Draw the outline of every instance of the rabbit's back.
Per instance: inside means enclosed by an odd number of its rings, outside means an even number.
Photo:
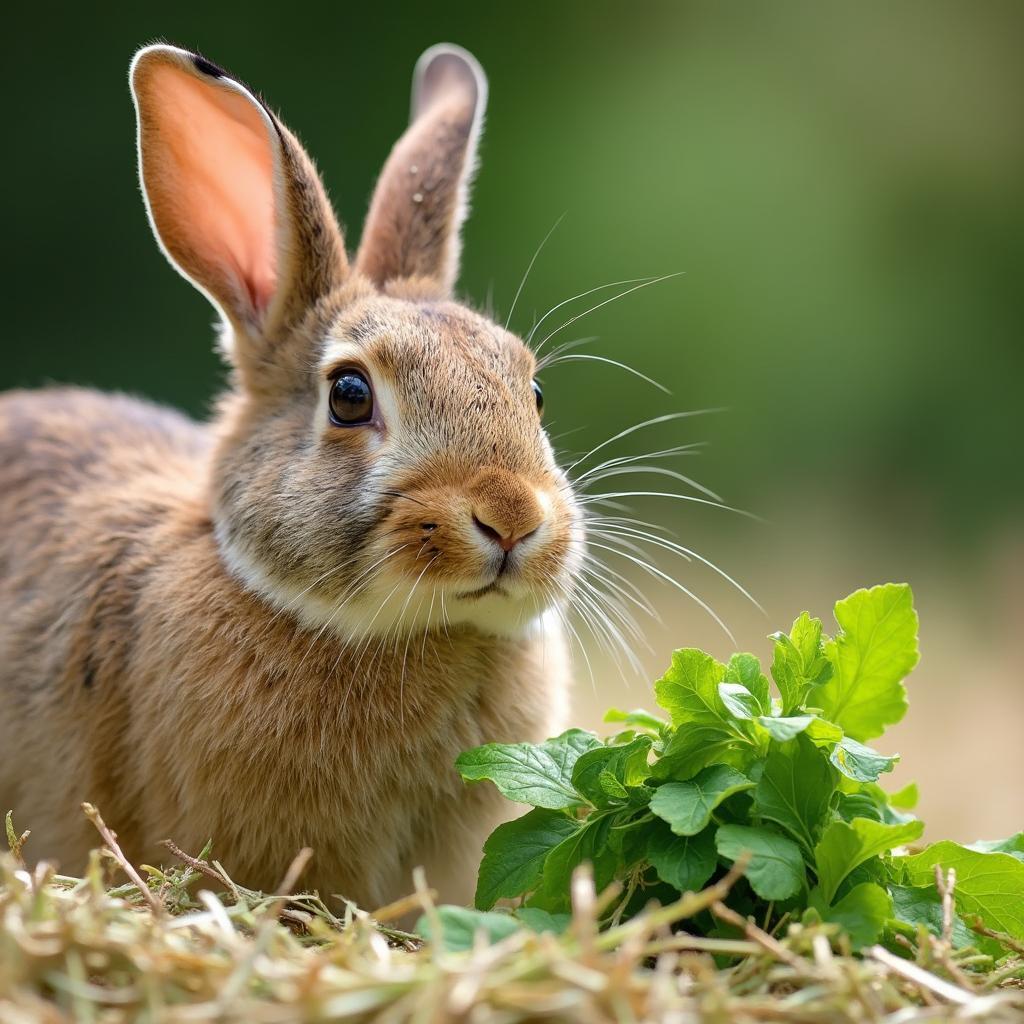
[[[152,526],[152,512],[178,503],[186,493],[198,494],[210,446],[207,430],[178,412],[123,395],[109,395],[78,388],[52,388],[35,391],[15,391],[0,396],[0,607],[17,598],[20,587],[28,588],[21,598],[37,594],[39,581],[31,579],[32,564],[51,565],[69,552],[68,533],[90,532],[98,543],[107,535],[140,535]]]
[[[52,500],[104,482],[124,483],[128,478],[202,460],[209,449],[208,429],[175,410],[125,395],[105,393],[74,387],[54,387],[37,390],[12,391],[0,395],[0,516],[6,529],[20,502],[35,500],[45,502],[41,512],[53,511]]]
[[[121,395],[104,395],[84,389],[55,388],[0,395],[0,701],[6,708],[0,719],[0,801],[4,810],[18,805],[16,789],[23,789],[26,763],[41,755],[64,767],[75,762],[75,747],[88,738],[57,735],[70,691],[93,686],[91,652],[118,646],[132,617],[133,590],[139,584],[124,568],[151,548],[151,532],[188,509],[194,516],[203,501],[209,446],[207,430],[177,412]]]

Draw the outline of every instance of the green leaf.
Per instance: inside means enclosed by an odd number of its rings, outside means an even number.
[[[559,736],[539,744],[520,743],[514,744],[489,743],[461,754],[456,761],[456,768],[467,782],[490,780],[508,799],[538,807],[561,809],[576,807],[584,803],[571,785],[572,770],[580,755],[601,744],[593,733],[571,728]]]
[[[841,729],[812,714],[783,717],[761,716],[756,720],[769,734],[771,738],[783,742],[790,740],[803,732],[816,743],[836,742],[842,739],[843,734]]]
[[[738,771],[725,765],[712,765],[703,769],[690,781],[667,783],[657,788],[650,802],[650,811],[668,823],[673,833],[680,836],[690,836],[702,831],[708,824],[715,808],[724,800],[735,793],[752,788],[754,783]]]
[[[830,803],[838,776],[821,751],[803,735],[783,744],[773,744],[766,759],[763,774],[754,793],[753,813],[780,825],[800,842],[809,854],[829,813]]]
[[[967,849],[978,852],[989,853],[1001,852],[1006,853],[1024,862],[1024,830],[1006,839],[993,841],[980,840],[967,845]]]
[[[859,590],[835,605],[835,617],[842,630],[826,649],[835,669],[832,679],[816,692],[815,698],[825,718],[841,727],[847,735],[862,741],[881,735],[887,726],[899,721],[906,712],[906,692],[902,681],[916,665],[919,657],[917,644],[918,618],[913,606],[911,588],[905,584],[888,584],[867,590]]]
[[[655,822],[649,832],[647,858],[661,880],[682,892],[696,892],[701,890],[712,876],[717,865],[717,855],[713,829],[708,829],[696,835],[682,837],[674,835],[668,827],[660,822]]]
[[[817,715],[811,715],[812,719],[805,731],[808,738],[820,745],[826,743],[837,742],[843,738],[843,732],[841,728],[821,718]]]
[[[612,822],[612,815],[594,812],[582,823],[582,827],[551,850],[544,863],[541,882],[528,902],[528,906],[535,906],[553,913],[566,912],[571,909],[570,886],[573,870],[582,863],[592,863],[596,891],[601,892],[613,878],[618,856],[609,844],[609,833]]]
[[[751,855],[746,871],[746,877],[755,893],[767,900],[785,900],[795,895],[805,883],[805,870],[800,848],[790,839],[765,827],[757,828],[730,824],[719,827],[714,838],[719,855],[735,863],[746,851]]]
[[[730,726],[729,716],[718,692],[718,684],[724,680],[726,668],[709,655],[697,649],[680,649],[673,653],[671,666],[666,674],[654,684],[658,704],[670,714],[673,724],[678,726],[694,723]]]
[[[853,793],[840,793],[836,807],[836,811],[842,819],[849,822],[856,818],[866,818],[880,822],[885,821],[882,810],[873,796],[865,792],[855,792]]]
[[[771,706],[770,683],[762,671],[759,660],[753,655],[748,653],[736,653],[730,658],[725,674],[725,682],[741,684],[751,695],[757,707],[756,714],[770,714]]]
[[[842,775],[839,786],[844,795],[840,800],[839,809],[842,816],[848,820],[857,817],[869,817],[887,824],[902,824],[915,820],[915,816],[911,813],[898,811],[891,803],[889,795],[876,782],[858,782]],[[867,809],[861,814],[852,813],[854,807],[859,805]]]
[[[830,757],[831,762],[847,777],[862,782],[872,782],[878,779],[880,774],[891,771],[899,760],[899,755],[886,756],[849,737],[843,737],[836,745]]]
[[[519,930],[520,926],[511,915],[497,912],[485,912],[457,906],[443,905],[437,908],[437,918],[441,927],[441,936],[434,934],[434,927],[431,917],[425,915],[421,916],[415,930],[429,942],[439,944],[448,952],[461,952],[473,949],[478,933],[491,945]]]
[[[782,742],[791,740],[801,733],[805,731],[814,720],[814,716],[810,715],[783,717],[760,716],[757,720],[766,730],[772,739]]]
[[[891,825],[865,818],[857,818],[850,822],[835,821],[828,825],[814,851],[819,884],[826,902],[831,903],[840,884],[847,875],[860,864],[894,848],[919,838],[923,831],[923,823],[919,821]]]
[[[688,780],[710,763],[727,763],[741,768],[754,753],[752,746],[743,751],[738,746],[736,734],[722,725],[711,723],[686,725],[677,729],[666,744],[663,752],[652,768],[652,776],[657,779]]]
[[[598,807],[605,807],[616,801],[620,802],[628,798],[628,789],[641,785],[650,774],[648,756],[653,740],[649,735],[640,735],[627,744],[598,746],[581,755],[574,765],[571,780],[574,790]]]
[[[893,903],[893,917],[897,920],[913,926],[924,925],[933,935],[942,936],[943,918],[942,898],[933,880],[930,886],[912,886],[890,885],[889,890]],[[978,944],[978,939],[958,915],[954,914],[952,924],[952,939],[954,947],[960,948]]]
[[[665,720],[642,709],[635,709],[628,712],[613,708],[605,713],[603,721],[610,723],[621,723],[633,728],[648,730],[659,735],[669,725]]]
[[[719,695],[725,707],[733,717],[742,720],[752,720],[762,714],[762,709],[754,696],[746,687],[739,683],[729,682],[723,682],[718,685]]]
[[[934,884],[934,869],[938,864],[944,872],[952,867],[956,873],[954,899],[958,912],[964,917],[977,914],[989,928],[1007,933],[1015,938],[1024,940],[1024,862],[1005,852],[984,852],[970,849],[950,841],[943,841],[931,845],[919,854],[899,859],[906,880],[910,885],[923,886]]]
[[[490,909],[499,899],[516,897],[535,888],[541,880],[545,860],[551,850],[580,829],[580,822],[558,811],[542,808],[535,808],[522,817],[498,826],[490,835],[483,847],[484,855],[479,871],[474,905],[481,910]]]
[[[804,612],[795,621],[789,635],[781,632],[770,635],[775,642],[771,672],[781,695],[784,716],[802,706],[805,698],[812,687],[822,685],[831,676],[832,666],[825,654],[822,641],[822,622]]]
[[[548,933],[561,934],[566,931],[572,919],[571,914],[566,913],[552,914],[539,908],[531,907],[519,907],[514,912],[514,917],[534,933]]]
[[[917,805],[919,798],[919,794],[917,784],[912,782],[905,786],[899,790],[887,795],[887,800],[890,805],[900,810],[907,811],[913,810]]]
[[[893,900],[883,887],[873,883],[861,883],[849,891],[842,899],[831,905],[825,902],[819,889],[812,890],[808,904],[818,911],[824,921],[839,924],[848,935],[854,949],[859,950],[878,941],[887,921],[893,916]]]

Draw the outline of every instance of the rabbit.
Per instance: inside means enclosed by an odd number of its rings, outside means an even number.
[[[408,894],[417,864],[445,901],[470,901],[483,839],[518,810],[488,786],[464,786],[453,765],[459,752],[485,742],[539,741],[563,727],[571,672],[563,615],[586,550],[582,509],[543,429],[534,356],[520,338],[453,298],[468,194],[487,96],[486,78],[473,56],[452,44],[433,47],[415,65],[411,124],[389,155],[373,194],[359,247],[351,261],[318,173],[297,140],[253,90],[197,53],[159,43],[138,50],[130,67],[142,192],[155,239],[172,266],[207,297],[220,316],[219,344],[230,366],[230,383],[207,424],[135,398],[63,386],[6,393],[0,400],[0,803],[33,833],[25,852],[80,872],[98,836],[80,811],[83,800],[97,804],[131,861],[166,862],[165,838],[195,852],[212,837],[215,852],[239,883],[266,890],[276,887],[301,846],[315,851],[302,884],[371,908]]]

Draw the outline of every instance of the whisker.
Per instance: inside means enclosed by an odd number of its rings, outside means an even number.
[[[640,663],[608,616],[586,590],[579,590],[571,602],[600,646],[604,648],[613,660],[620,675],[625,675],[619,653],[621,651],[633,671],[641,673]]]
[[[424,624],[424,631],[421,646],[421,663],[425,662],[425,651],[426,643],[430,627],[434,604],[437,593],[437,583],[432,587],[431,598]]]
[[[636,291],[682,275],[686,272],[678,272],[651,279],[647,279],[619,293],[592,306],[580,313],[572,317],[547,335],[535,349],[535,353],[539,353],[547,342],[556,334],[585,316]]]
[[[623,538],[616,534],[606,533],[598,529],[590,529],[587,536],[595,536],[608,538],[615,537],[625,547],[641,557],[646,557],[646,552],[637,545]]]
[[[604,501],[627,497],[662,497],[706,505],[735,513],[759,522],[765,522],[761,518],[748,511],[724,504],[719,502],[690,495],[682,495],[672,492],[630,491],[632,492],[611,492],[599,495],[588,495],[581,499],[579,503],[584,506],[595,501]]]
[[[725,501],[720,495],[686,475],[664,467],[652,466],[622,466],[624,467],[611,468],[589,478],[587,484],[596,483],[612,477],[637,474],[651,474],[665,476],[679,481],[703,493],[721,504]]]
[[[648,646],[638,624],[635,619],[617,597],[599,589],[596,585],[585,579],[579,581],[583,588],[582,593],[586,594],[589,600],[598,610],[610,627],[614,627],[612,616],[622,624],[622,629],[628,633],[633,641],[644,646]],[[618,642],[623,643],[621,631],[616,628],[615,633]]]
[[[551,308],[534,324],[525,340],[526,344],[530,344],[538,328],[548,317],[559,309],[579,299],[609,288],[634,284],[638,282],[648,282],[654,280],[649,277],[629,279],[611,282],[591,288],[561,301]]]
[[[586,470],[576,479],[577,483],[606,468],[638,462],[645,459],[698,456],[703,453],[697,450],[708,446],[709,442],[693,442],[683,445],[679,445],[646,453],[618,456],[607,459]]]
[[[596,694],[596,682],[591,663],[585,647],[577,631],[563,609],[556,604],[552,604],[552,609],[558,617],[563,626],[575,641],[585,662],[592,685],[592,688]]]
[[[364,629],[365,636],[359,645],[353,659],[353,664],[359,664],[373,638],[372,627],[389,600],[406,580],[400,579],[380,603],[377,610]],[[384,642],[389,634],[390,629],[384,632],[380,645],[377,649],[378,653],[382,650]]]
[[[359,556],[354,556],[328,570],[316,579],[306,588],[275,611],[269,622],[272,623],[292,608],[315,587],[331,576],[359,560]]]
[[[585,429],[587,425],[583,424],[562,432],[556,435],[548,435],[551,442],[557,441],[572,434],[577,433]]]
[[[659,532],[672,536],[678,536],[675,532],[666,526],[639,519],[631,516],[595,516],[587,514],[586,520],[588,524],[603,525],[613,525],[624,524]]]
[[[403,654],[399,693],[400,701],[400,724],[404,726],[404,687],[409,647],[413,633],[411,629],[407,632],[405,648]],[[425,574],[431,566],[440,556],[440,552],[429,561],[413,584],[402,610],[396,620],[396,639],[398,634],[397,624],[403,620],[413,594]]]
[[[581,571],[595,578],[635,605],[652,618],[658,619],[657,611],[633,582],[604,563],[592,558],[589,562],[584,564]],[[605,573],[614,578],[609,580]]]
[[[530,261],[517,289],[504,326],[507,331],[518,301],[529,276],[537,259],[548,241],[564,219],[567,211],[561,214],[547,233],[539,245]]]
[[[342,599],[315,635],[300,660],[301,666],[323,634],[336,620],[339,614],[346,604],[376,578],[385,562],[395,554],[409,546],[407,543],[386,552],[383,556],[361,571],[355,578],[346,590]]]
[[[592,543],[592,546],[614,553],[633,562],[649,573],[659,578],[675,587],[701,607],[716,622],[729,638],[731,643],[736,643],[735,638],[730,630],[714,610],[700,598],[672,577],[663,572],[645,560],[614,547],[598,543]]]
[[[548,365],[559,356],[574,349],[598,340],[598,336],[589,336],[571,340],[558,345],[550,352],[541,358],[538,363],[538,370]]]
[[[695,559],[705,565],[729,583],[740,593],[750,601],[762,614],[766,614],[765,610],[755,598],[737,581],[713,562],[697,552],[675,542],[634,529],[622,528],[630,536],[639,538],[659,547],[673,552],[689,561]],[[621,534],[612,534],[611,536],[621,536]],[[604,534],[606,540],[610,534]]]
[[[538,372],[563,362],[574,361],[594,361],[614,366],[632,374],[670,396],[672,392],[662,384],[629,365],[613,359],[592,354],[576,353],[567,353],[551,359],[542,359],[538,366]]]
[[[440,592],[442,617],[446,639],[447,639],[451,645],[451,637],[449,629],[450,622],[445,603],[445,595],[443,587]]]
[[[579,465],[607,446],[639,430],[666,422],[724,411],[720,408],[707,408],[666,414],[643,421],[629,427],[600,443],[574,462],[565,472],[568,474]]]
[[[382,490],[377,490],[377,493],[410,501],[424,507],[427,507],[426,503],[419,499],[413,497],[400,491],[392,489],[384,489]]]

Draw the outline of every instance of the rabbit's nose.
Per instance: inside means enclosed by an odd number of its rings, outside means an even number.
[[[480,513],[474,512],[473,521],[476,527],[487,537],[499,545],[503,551],[508,552],[522,540],[536,532],[537,526],[523,531],[506,533],[500,528],[492,525],[480,517]]]
[[[506,552],[536,531],[545,518],[544,509],[532,487],[514,473],[499,469],[484,469],[473,479],[470,489],[473,522],[480,532]]]

